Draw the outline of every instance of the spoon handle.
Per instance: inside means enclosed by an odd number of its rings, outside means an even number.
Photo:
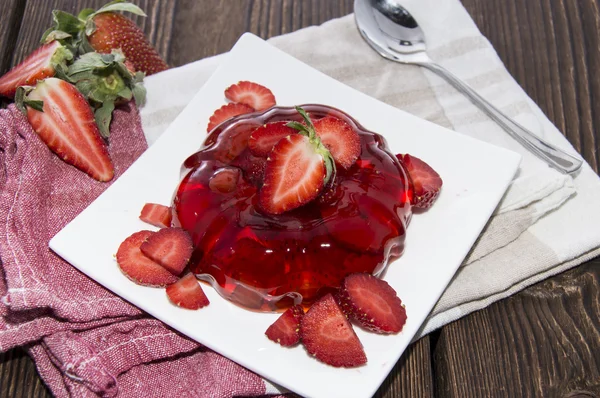
[[[538,137],[533,133],[506,115],[498,109],[465,83],[440,65],[432,62],[426,62],[418,64],[436,73],[443,77],[459,91],[468,97],[476,105],[492,119],[495,121],[515,139],[525,147],[559,171],[568,174],[576,172],[582,166],[582,160],[571,155]]]

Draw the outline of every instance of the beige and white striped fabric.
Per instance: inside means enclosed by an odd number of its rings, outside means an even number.
[[[317,27],[308,28],[269,40],[273,45],[345,84],[398,108],[448,128],[484,141],[519,152],[523,157],[521,168],[489,223],[423,327],[421,336],[445,324],[512,294],[536,282],[565,270],[600,254],[600,205],[600,180],[587,164],[575,179],[558,173],[524,149],[466,99],[440,78],[422,68],[390,62],[377,55],[361,38],[355,25],[353,14]],[[511,77],[489,43],[482,35],[458,0],[406,0],[405,4],[426,32],[430,56],[466,82],[506,113],[545,139],[575,154],[571,146]],[[147,78],[148,103],[141,111],[143,126],[150,145],[165,130],[223,59],[226,54],[203,60]]]

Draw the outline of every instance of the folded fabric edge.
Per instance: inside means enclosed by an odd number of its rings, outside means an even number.
[[[488,296],[482,297],[475,300],[467,301],[457,306],[436,314],[427,319],[413,339],[413,342],[441,327],[449,323],[459,319],[473,312],[483,309],[500,300],[506,298],[550,277],[554,276],[570,269],[600,255],[600,247],[597,247],[576,258],[558,265],[543,272],[541,272],[514,284],[509,288]]]

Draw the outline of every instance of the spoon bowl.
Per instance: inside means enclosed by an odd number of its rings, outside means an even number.
[[[560,172],[569,174],[577,172],[581,168],[582,160],[545,141],[506,115],[464,82],[442,66],[432,61],[427,54],[425,34],[409,11],[396,0],[355,0],[354,7],[355,18],[360,33],[367,43],[381,56],[389,60],[401,63],[417,65],[428,69],[444,78],[460,92],[467,96],[470,100],[523,146]]]

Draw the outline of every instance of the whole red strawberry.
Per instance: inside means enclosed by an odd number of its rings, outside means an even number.
[[[168,68],[166,63],[146,38],[143,31],[132,20],[117,12],[123,11],[130,12],[137,15],[146,16],[144,12],[134,4],[120,0],[114,0],[96,11],[89,9],[83,10],[77,17],[62,11],[53,11],[55,26],[48,30],[42,39],[44,41],[56,36],[63,37],[65,32],[73,46],[95,51],[101,53],[110,53],[114,50],[121,50],[125,56],[133,65],[135,69],[149,75],[162,71]]]
[[[132,63],[136,70],[141,71],[149,75],[166,70],[168,67],[166,63],[146,38],[142,30],[131,20],[123,15],[111,12],[104,12],[94,16],[92,20],[95,25],[95,29],[92,34],[87,37],[89,43],[93,49],[100,53],[109,53],[115,49],[121,49],[127,59]]]

